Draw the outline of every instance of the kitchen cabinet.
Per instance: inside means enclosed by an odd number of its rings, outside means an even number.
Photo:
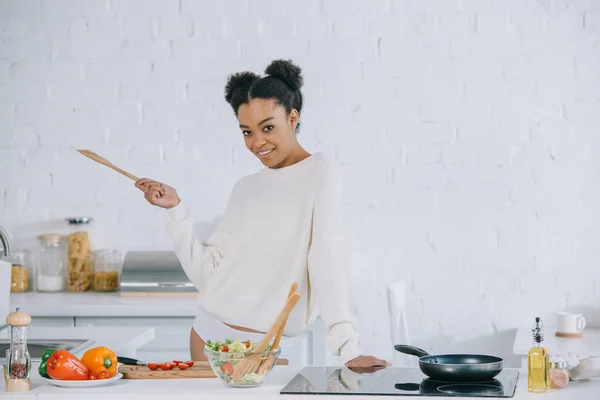
[[[168,358],[179,359],[189,359],[189,335],[192,323],[194,318],[168,317],[75,317],[75,327],[126,327],[155,328],[155,339],[137,350],[138,358],[144,360],[160,360],[168,354]],[[295,361],[291,364],[300,365],[312,365],[315,361],[324,366],[327,361],[331,365],[338,365],[339,363],[332,364],[332,358],[340,357],[328,357],[325,346],[325,340],[315,341],[315,333],[314,331],[301,338],[294,339],[294,344],[292,352]],[[319,346],[318,350],[315,345]]]
[[[308,338],[308,349],[310,349],[312,360],[311,364],[307,363],[306,365],[326,366],[339,366],[343,365],[341,357],[333,355],[327,348],[326,339],[326,333],[324,321],[318,317],[313,326],[313,330]]]
[[[71,317],[37,317],[32,320],[30,326],[35,327],[75,327],[75,318]]]
[[[161,317],[157,318],[143,317],[75,317],[75,326],[80,327],[92,326],[97,327],[127,327],[154,328],[155,332],[155,338],[137,350],[138,358],[144,360],[160,360],[167,356],[173,359],[184,359],[186,360],[190,358],[189,347],[189,335],[193,319],[192,317]]]
[[[10,297],[11,308],[18,306],[32,316],[32,326],[84,327],[88,326],[105,327],[128,327],[155,328],[156,337],[137,351],[140,359],[153,360],[164,358],[166,354],[175,359],[189,358],[189,334],[198,305],[196,298],[141,298],[121,297],[119,293],[96,293],[92,292],[78,293],[49,293],[30,292],[26,293],[12,293]],[[314,329],[301,338],[294,339],[293,357],[296,365],[341,365],[340,358],[334,356],[327,350],[324,324],[321,319],[317,319]]]

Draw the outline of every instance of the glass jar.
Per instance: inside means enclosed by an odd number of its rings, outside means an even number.
[[[43,292],[56,292],[65,290],[66,270],[66,253],[62,241],[64,237],[60,234],[55,234],[45,234],[37,236],[41,246],[37,254],[36,283],[37,290]]]
[[[92,286],[93,273],[91,259],[91,249],[92,249],[89,230],[92,218],[87,217],[68,218],[70,229],[70,233],[67,237],[67,266],[66,270],[67,274],[66,285],[68,291],[73,292],[84,292],[90,290]]]
[[[94,291],[103,292],[117,291],[120,286],[120,276],[122,271],[123,257],[120,251],[113,249],[95,251],[92,256],[93,262],[94,274],[93,287]]]
[[[554,389],[561,389],[567,386],[569,381],[569,376],[566,362],[561,360],[550,360],[550,372],[549,370],[550,377],[550,387]]]
[[[30,280],[33,278],[30,272],[30,254],[26,251],[16,251],[5,260],[12,264],[11,273],[11,292],[25,292],[30,290],[31,284]]]

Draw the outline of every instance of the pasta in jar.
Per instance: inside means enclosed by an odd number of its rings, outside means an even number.
[[[31,261],[29,252],[25,251],[16,251],[6,260],[12,263],[11,272],[11,277],[10,292],[27,292],[30,288],[30,280],[34,277],[30,277],[30,273],[28,265]]]
[[[104,249],[93,252],[92,254],[94,277],[93,289],[100,292],[115,291],[119,289],[120,285],[120,274],[122,269],[123,259],[122,253],[116,249]]]
[[[73,292],[83,292],[89,290],[92,284],[93,273],[91,263],[91,250],[88,232],[84,231],[79,231],[73,233],[68,236],[67,249],[68,256],[67,263],[67,290]]]

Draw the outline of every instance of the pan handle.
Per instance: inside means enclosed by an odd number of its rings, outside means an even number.
[[[396,389],[406,391],[415,391],[420,389],[420,384],[416,383],[396,383],[395,386]]]
[[[402,353],[419,357],[428,356],[429,354],[424,350],[413,346],[405,345],[395,345],[394,348],[397,351]]]

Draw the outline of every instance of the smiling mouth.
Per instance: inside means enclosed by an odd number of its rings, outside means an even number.
[[[269,155],[273,150],[274,149],[270,149],[268,150],[262,151],[258,151],[257,154],[259,157],[264,157]]]

